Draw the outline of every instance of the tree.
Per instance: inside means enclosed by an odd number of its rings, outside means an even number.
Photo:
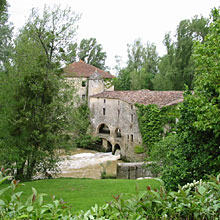
[[[128,45],[128,57],[127,66],[119,71],[118,77],[116,81],[116,89],[122,90],[126,89],[129,90],[148,89],[152,89],[153,88],[152,84],[152,80],[157,72],[158,59],[158,55],[156,51],[156,47],[154,44],[150,44],[149,42],[145,45],[142,44],[141,40],[137,40],[132,44]],[[124,85],[125,83],[126,81],[126,85]]]
[[[12,29],[12,24],[10,23],[8,23],[7,2],[4,0],[2,0],[0,6],[0,71],[2,71],[6,72],[7,70],[7,65],[9,57],[10,57],[11,49]]]
[[[4,82],[0,98],[1,105],[0,112],[0,133],[1,137],[0,146],[1,149],[0,156],[1,165],[11,168],[13,174],[16,178],[23,179],[30,179],[39,172],[43,173],[46,177],[48,171],[57,171],[57,164],[58,158],[57,149],[62,147],[71,146],[71,127],[74,122],[72,115],[74,103],[72,97],[72,91],[69,92],[68,86],[62,78],[60,72],[60,66],[62,55],[66,48],[66,43],[71,40],[75,30],[75,23],[78,18],[78,14],[72,17],[69,9],[62,10],[57,6],[53,11],[45,7],[42,19],[36,10],[33,10],[28,22],[20,32],[15,42],[15,52],[13,58],[13,64],[9,70],[9,74],[3,78]]]
[[[194,180],[198,180],[212,174],[214,175],[219,173],[220,161],[220,150],[219,146],[220,140],[220,66],[219,62],[220,56],[219,46],[220,44],[220,10],[214,9],[212,11],[212,19],[209,31],[203,42],[199,41],[195,42],[194,50],[192,58],[195,64],[195,85],[193,94],[189,91],[186,92],[183,103],[180,109],[181,115],[178,124],[177,131],[178,143],[173,151],[169,152],[168,159],[171,163],[166,165],[162,174],[163,179],[166,181],[167,186],[171,187],[178,183],[179,184],[183,185]]]
[[[78,58],[87,63],[88,64],[90,64],[96,67],[104,70],[106,69],[105,64],[106,57],[106,52],[101,51],[103,50],[103,49],[101,44],[98,44],[96,39],[95,38],[91,38],[89,39],[82,39],[79,46],[78,50]]]
[[[203,43],[204,38],[208,32],[208,20],[202,17],[200,19],[196,16],[190,20],[189,19],[183,20],[179,23],[176,33],[176,42],[172,42],[170,35],[170,33],[165,35],[164,43],[167,49],[167,54],[162,57],[159,66],[159,74],[156,75],[154,82],[154,89],[159,90],[184,90],[185,83],[191,90],[193,88],[194,70],[194,66],[191,57],[193,50],[193,43],[196,39]]]
[[[107,53],[103,51],[103,48],[101,44],[98,44],[96,38],[90,38],[88,39],[82,39],[78,46],[78,44],[77,43],[71,44],[68,47],[67,53],[65,54],[64,55],[65,58],[64,58],[67,62],[68,63],[72,63],[76,61],[77,60],[81,60],[87,63],[103,70],[107,70],[109,68],[105,66],[106,54]]]

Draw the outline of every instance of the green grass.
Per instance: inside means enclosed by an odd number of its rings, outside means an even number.
[[[25,186],[19,186],[16,191],[23,191],[22,199],[25,199],[32,194],[31,188],[34,187],[40,193],[45,193],[49,195],[46,199],[47,202],[51,201],[50,199],[54,194],[57,198],[61,198],[70,205],[72,206],[74,212],[81,210],[86,210],[95,204],[101,205],[114,199],[111,197],[124,193],[134,193],[138,190],[139,191],[144,191],[149,184],[153,188],[158,188],[161,184],[156,180],[151,179],[139,180],[115,179],[103,179],[98,180],[90,179],[84,179],[62,178],[57,178],[59,179],[40,180],[28,182],[24,182]],[[1,189],[2,187],[5,185],[1,185]]]

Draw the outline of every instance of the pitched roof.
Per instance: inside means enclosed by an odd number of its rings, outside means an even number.
[[[67,77],[84,77],[89,78],[95,72],[97,72],[103,78],[114,78],[114,76],[109,73],[104,71],[89,64],[87,64],[81,60],[68,65],[64,68],[64,75]]]
[[[153,104],[157,104],[159,108],[160,107],[168,106],[173,105],[179,103],[183,101],[183,92],[181,91],[158,91],[142,90],[139,90],[135,91],[106,91],[92,96],[90,97],[102,98],[106,98],[119,99],[128,103],[133,104],[138,103],[146,105]]]

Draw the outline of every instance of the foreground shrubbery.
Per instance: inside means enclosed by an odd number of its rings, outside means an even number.
[[[73,214],[68,207],[62,200],[56,200],[55,197],[51,203],[44,203],[44,197],[47,194],[38,194],[36,190],[32,188],[33,194],[24,202],[21,201],[22,192],[15,192],[19,182],[14,180],[11,183],[11,185],[0,190],[0,219],[10,220],[21,219],[27,220],[31,219],[35,220],[46,219],[50,220],[55,219],[78,220],[88,219],[110,219],[114,220],[123,219],[135,220],[140,219],[215,219],[217,220],[220,214],[220,174],[215,178],[211,178],[209,182],[194,182],[181,187],[179,186],[179,191],[166,192],[162,182],[161,188],[158,190],[153,190],[149,187],[147,187],[146,191],[137,193],[129,196],[127,200],[124,195],[119,195],[114,197],[114,201],[101,206],[96,205],[87,211],[81,211],[77,214]],[[3,178],[1,172],[0,183],[8,179],[8,177]]]

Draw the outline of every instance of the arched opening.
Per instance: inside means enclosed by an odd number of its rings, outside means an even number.
[[[116,128],[115,133],[117,138],[121,138],[122,137],[121,134],[121,130],[118,128]]]
[[[104,150],[104,152],[112,152],[112,146],[111,142],[104,138],[102,138],[102,150]]]
[[[110,134],[110,132],[109,127],[105,124],[101,124],[101,125],[98,130],[98,133],[103,134]]]
[[[106,152],[112,152],[112,145],[108,140],[107,142],[107,148]]]
[[[113,155],[120,155],[121,153],[121,149],[119,144],[117,144],[114,146],[114,150]]]

